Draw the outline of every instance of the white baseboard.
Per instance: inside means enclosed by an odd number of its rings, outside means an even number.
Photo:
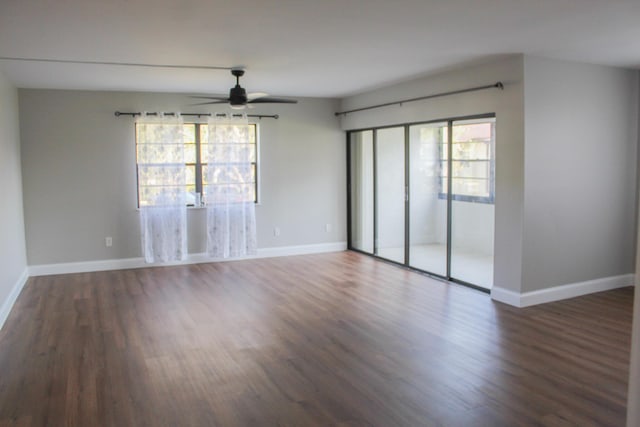
[[[25,269],[14,285],[12,289],[0,308],[0,330],[2,328],[11,311],[11,310],[29,277],[29,271],[27,267]]]
[[[492,288],[491,292],[491,296],[494,300],[518,307],[524,307],[556,301],[609,290],[630,286],[635,286],[635,274],[626,274],[581,282],[557,286],[545,289],[523,293],[519,293],[502,288],[496,287]]]
[[[312,254],[344,251],[347,247],[346,242],[333,242],[328,243],[305,245],[264,248],[259,248],[256,255],[230,259],[211,258],[206,253],[189,254],[186,260],[168,263],[163,263],[147,264],[142,257],[138,258],[134,258],[88,261],[84,262],[62,263],[39,265],[34,265],[29,267],[29,276],[39,276],[113,270],[137,268],[160,266],[179,265],[251,259]]]
[[[347,248],[347,242],[334,242],[332,243],[315,244],[307,245],[303,245],[280,247],[275,247],[258,249],[256,256],[249,258],[265,258],[286,256],[290,256],[322,253],[337,252],[345,251]]]
[[[516,292],[495,286],[493,286],[490,292],[491,298],[496,301],[500,302],[517,307],[521,307],[520,303],[521,299],[521,294]]]

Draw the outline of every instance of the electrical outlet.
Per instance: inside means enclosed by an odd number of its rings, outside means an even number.
[[[273,232],[274,236],[276,237],[280,236],[280,228],[278,227],[274,227]]]
[[[105,237],[105,246],[108,247],[112,247],[112,237]]]
[[[331,232],[332,228],[331,224],[329,223],[328,222],[325,226],[325,232],[327,233]]]

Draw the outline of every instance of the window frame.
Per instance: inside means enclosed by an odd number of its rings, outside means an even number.
[[[449,154],[453,152],[453,141],[448,141],[447,145],[451,145],[451,149],[448,154],[444,152],[445,143],[438,144],[440,165],[444,163],[453,165],[454,161],[481,162],[487,162],[489,166],[489,196],[475,196],[464,194],[456,194],[453,189],[449,192],[443,192],[444,184],[453,183],[453,176],[450,182],[447,176],[440,173],[438,178],[439,186],[438,198],[446,201],[450,192],[451,200],[476,203],[495,204],[495,142],[496,120],[495,115],[468,119],[451,119],[447,121],[448,125],[452,130],[456,122],[468,122],[464,124],[470,124],[491,123],[491,128],[492,140],[489,147],[488,159],[465,159],[448,158]],[[453,170],[448,170],[447,173],[451,174]],[[450,135],[454,135],[451,130]]]
[[[201,147],[201,130],[202,126],[207,126],[207,123],[197,122],[184,122],[182,126],[190,125],[194,125],[194,141],[196,153],[195,154],[195,163],[185,161],[184,165],[187,167],[195,166],[195,193],[200,195],[201,204],[197,207],[194,203],[185,205],[189,208],[199,208],[206,207],[203,195],[203,182],[204,184],[203,167],[208,164],[202,162]],[[259,204],[260,197],[259,188],[259,161],[260,163],[259,155],[260,151],[259,140],[259,131],[257,123],[247,123],[253,130],[255,142],[254,146],[255,152],[255,160],[251,164],[255,170],[254,191],[254,203]],[[138,153],[137,126],[137,122],[134,126],[134,145],[136,160],[136,196],[138,210],[140,207],[140,193],[139,170]]]

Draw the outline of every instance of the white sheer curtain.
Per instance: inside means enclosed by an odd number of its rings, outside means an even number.
[[[208,123],[208,137],[205,164],[205,200],[207,208],[207,251],[210,256],[221,258],[237,257],[256,253],[256,235],[254,185],[255,180],[252,159],[253,149],[249,140],[249,126],[245,115],[241,118],[226,118],[212,117]]]
[[[187,253],[186,204],[186,169],[184,159],[183,120],[178,114],[174,116],[162,115],[156,117],[143,115],[136,120],[139,190],[140,210],[139,210],[142,250],[146,263],[185,260]]]

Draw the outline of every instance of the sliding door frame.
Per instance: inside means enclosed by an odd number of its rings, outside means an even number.
[[[378,221],[378,191],[377,193],[378,185],[378,165],[377,142],[377,130],[372,130],[372,151],[373,173],[373,194],[372,198],[373,202],[373,255],[378,257],[378,240],[379,236]]]
[[[491,290],[480,286],[451,277],[452,233],[452,211],[453,203],[452,184],[453,176],[451,167],[453,148],[453,123],[458,121],[496,118],[495,112],[474,115],[460,116],[424,121],[412,122],[372,127],[352,129],[346,131],[347,173],[347,249],[373,257],[441,280],[456,283],[487,293]],[[446,276],[416,268],[409,265],[410,249],[410,176],[410,126],[427,125],[436,123],[447,123],[448,140],[447,149],[447,160],[449,171],[447,175],[446,256]],[[405,223],[404,232],[404,262],[399,262],[378,256],[378,225],[377,192],[378,188],[377,175],[377,131],[390,128],[404,128],[404,177],[405,181],[404,190],[404,219]],[[366,131],[372,131],[373,147],[373,254],[353,247],[352,236],[352,229],[353,212],[351,206],[352,201],[351,134]]]

